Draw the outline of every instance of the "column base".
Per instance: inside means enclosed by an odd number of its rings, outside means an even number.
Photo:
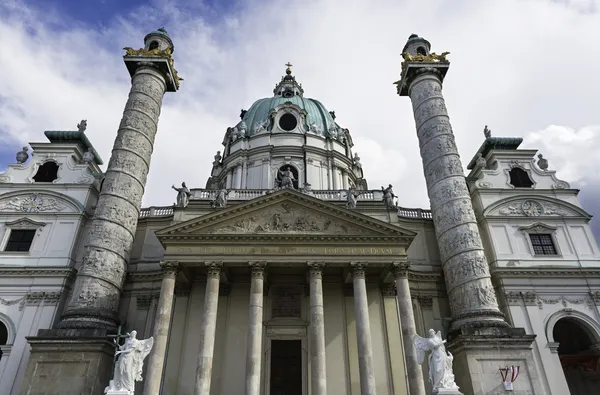
[[[103,395],[112,375],[113,357],[115,350],[112,342],[106,337],[108,331],[101,329],[71,330],[57,329],[39,330],[37,337],[26,337],[31,347],[31,351],[26,372],[21,386],[20,395]]]
[[[539,395],[543,394],[543,388],[534,358],[532,345],[537,335],[528,335],[523,328],[462,328],[454,332],[452,339],[446,347],[454,355],[453,370],[457,384],[465,395],[480,395],[496,393],[504,393],[504,385],[499,369],[513,366],[520,366],[520,373],[513,385],[516,394],[524,394]]]

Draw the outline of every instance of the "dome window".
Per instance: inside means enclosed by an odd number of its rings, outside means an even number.
[[[282,130],[286,131],[290,131],[294,130],[297,126],[298,122],[296,117],[293,114],[287,113],[281,116],[279,120],[279,125]]]

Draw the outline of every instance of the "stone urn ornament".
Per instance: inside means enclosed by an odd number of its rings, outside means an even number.
[[[28,157],[29,159],[29,154],[27,153],[28,149],[28,147],[24,146],[22,149],[22,151],[19,151],[16,155],[16,159],[17,163],[22,164],[27,161]]]

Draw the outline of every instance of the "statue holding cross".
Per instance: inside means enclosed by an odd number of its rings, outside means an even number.
[[[143,340],[137,339],[137,332],[134,330],[125,335],[121,335],[121,327],[119,327],[116,335],[111,335],[114,339],[115,345],[117,348],[115,355],[114,373],[113,378],[105,389],[104,393],[108,395],[134,395],[135,382],[143,380],[142,375],[143,361],[151,351],[154,341],[153,337]],[[125,338],[125,342],[120,346],[119,343],[121,338]],[[115,359],[119,356],[118,360]]]

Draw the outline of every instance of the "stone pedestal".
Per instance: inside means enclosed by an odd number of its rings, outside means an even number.
[[[454,389],[438,389],[437,391],[433,391],[432,394],[433,395],[464,395],[463,393],[458,390]]]
[[[537,370],[533,355],[532,348],[536,335],[526,335],[524,328],[463,328],[455,334],[454,338],[448,343],[447,348],[454,356],[453,367],[456,383],[460,386],[460,390],[466,395],[504,394],[505,392],[499,368],[513,365],[520,366],[520,373],[517,380],[513,384],[514,389],[513,394],[517,395],[521,394],[540,395],[545,393]]]
[[[111,378],[115,347],[109,339],[105,330],[41,330],[36,337],[28,337],[27,339],[31,347],[31,352],[27,368],[20,391],[20,395],[102,395]]]
[[[104,395],[132,395],[134,394],[130,391],[122,391],[124,390],[116,391],[111,390],[105,393],[107,394]]]

